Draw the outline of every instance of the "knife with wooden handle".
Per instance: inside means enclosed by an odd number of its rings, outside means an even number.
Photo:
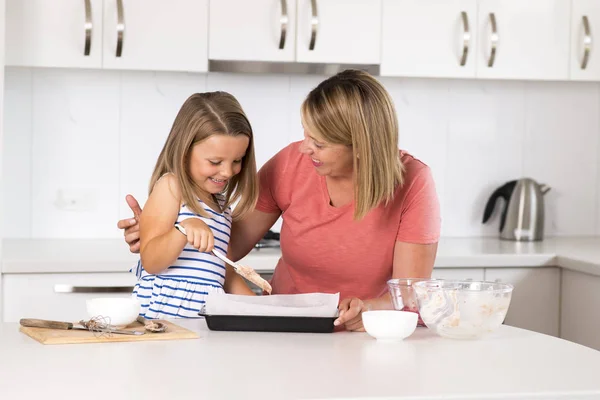
[[[33,319],[24,318],[20,320],[20,325],[26,327],[32,327],[53,329],[68,330],[74,329],[77,330],[91,330],[79,324],[74,324],[70,322],[54,321],[49,320]],[[109,329],[107,332],[118,334],[139,335],[145,334],[145,331],[133,331],[114,329]]]

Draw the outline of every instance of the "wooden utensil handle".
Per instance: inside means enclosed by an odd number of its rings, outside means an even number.
[[[60,329],[67,330],[73,328],[73,324],[69,322],[52,321],[48,320],[34,319],[27,319],[25,318],[20,320],[20,325],[27,327],[34,327],[56,329]]]

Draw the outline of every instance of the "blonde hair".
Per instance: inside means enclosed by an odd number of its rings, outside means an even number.
[[[224,209],[238,201],[232,216],[235,221],[254,208],[258,197],[258,187],[256,177],[256,167],[252,128],[240,104],[230,93],[218,92],[197,93],[192,95],[184,102],[175,119],[169,135],[159,156],[149,184],[149,192],[151,192],[158,179],[166,173],[172,173],[177,177],[181,190],[182,201],[195,213],[208,217],[206,212],[197,201],[199,188],[191,176],[188,164],[192,148],[195,144],[202,141],[215,134],[234,136],[243,135],[249,137],[249,144],[245,155],[242,160],[241,173],[231,177],[223,193],[225,198]]]
[[[357,70],[346,70],[325,80],[310,92],[301,107],[302,121],[308,131],[323,138],[325,142],[350,146],[353,152],[354,190],[355,209],[354,214],[355,221],[361,219],[371,210],[383,202],[387,205],[393,198],[396,188],[404,183],[404,168],[399,158],[397,116],[391,97],[380,83],[368,73]]]

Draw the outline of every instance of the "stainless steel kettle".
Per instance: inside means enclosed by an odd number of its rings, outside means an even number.
[[[523,178],[518,180],[508,182],[494,191],[488,201],[485,208],[483,219],[483,223],[487,222],[493,213],[496,202],[499,198],[503,198],[505,203],[500,222],[500,239],[519,241],[538,241],[543,239],[544,231],[544,200],[543,195],[551,189],[546,184],[540,184],[530,178]]]

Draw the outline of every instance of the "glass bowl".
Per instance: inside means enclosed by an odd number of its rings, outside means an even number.
[[[426,278],[401,278],[399,279],[391,279],[387,281],[388,289],[390,293],[393,305],[395,310],[413,312],[419,315],[417,326],[426,326],[420,316],[419,313],[417,300],[412,286],[415,282],[426,281],[430,279]]]
[[[443,337],[458,339],[475,339],[495,330],[503,323],[511,301],[513,286],[509,284],[483,281],[435,280],[429,280],[414,283],[413,288],[418,304],[419,313],[427,327]]]

